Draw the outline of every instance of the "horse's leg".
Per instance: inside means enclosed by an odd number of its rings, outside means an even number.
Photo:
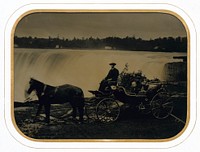
[[[33,120],[35,123],[37,121],[37,117],[38,117],[41,111],[43,104],[39,102],[39,103],[35,117],[34,116]]]
[[[84,109],[82,106],[80,106],[78,107],[79,115],[79,121],[82,122],[83,122]]]
[[[77,106],[79,114],[79,121],[82,122],[83,122],[84,108],[84,103],[85,101],[83,97],[79,97],[81,98],[78,98],[77,102]]]
[[[72,106],[73,112],[72,110],[72,115],[73,119],[75,119],[77,114],[77,110],[75,106]]]
[[[39,103],[39,105],[36,113],[36,117],[40,114],[43,104]]]
[[[48,124],[50,121],[50,110],[51,104],[47,103],[43,106],[45,106],[45,110],[46,120],[45,120]]]

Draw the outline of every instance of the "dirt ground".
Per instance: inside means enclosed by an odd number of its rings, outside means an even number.
[[[134,109],[121,107],[121,112],[119,118],[114,122],[109,124],[105,124],[97,121],[92,121],[88,120],[86,116],[84,118],[85,120],[83,124],[80,124],[76,121],[72,119],[69,113],[71,109],[69,104],[56,105],[52,105],[51,110],[51,121],[49,125],[44,122],[44,111],[42,111],[40,116],[34,121],[36,111],[38,104],[20,105],[21,106],[15,104],[14,113],[15,120],[16,124],[21,132],[25,135],[31,138],[36,139],[86,139],[165,139],[173,137],[182,131],[181,130],[185,127],[187,108],[186,99],[178,99],[175,103],[174,109],[172,115],[165,119],[158,119],[154,118],[152,114],[145,115],[133,110]]]

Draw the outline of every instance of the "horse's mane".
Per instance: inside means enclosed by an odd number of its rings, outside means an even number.
[[[38,83],[44,84],[44,83],[32,77],[31,76],[30,81],[34,81]]]
[[[47,86],[55,87],[57,86],[53,86],[40,81],[41,80],[36,79],[31,77],[30,80],[31,81],[33,81],[37,83],[38,84],[44,85]]]

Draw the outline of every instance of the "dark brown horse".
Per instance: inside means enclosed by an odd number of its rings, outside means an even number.
[[[36,116],[38,116],[43,106],[44,106],[45,110],[46,118],[46,122],[49,123],[50,121],[50,110],[51,104],[62,104],[68,102],[70,103],[73,109],[73,117],[75,118],[77,113],[77,109],[78,109],[79,115],[79,120],[82,121],[83,121],[84,106],[84,95],[82,89],[79,88],[75,86],[67,84],[56,87],[45,84],[39,81],[32,78],[31,78],[29,82],[29,88],[27,91],[28,95],[29,94],[34,90],[35,90],[38,98],[39,105],[37,111]]]

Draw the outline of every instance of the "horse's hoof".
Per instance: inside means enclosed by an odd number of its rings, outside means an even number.
[[[88,122],[84,121],[79,121],[79,124],[86,124]]]
[[[77,121],[76,117],[72,117],[72,116],[68,118],[70,121],[75,121],[73,122]]]
[[[48,124],[46,121],[44,125],[47,126],[51,126],[53,124],[49,122]]]
[[[45,120],[45,123],[49,124],[50,122],[50,120]]]
[[[80,119],[76,122],[78,122],[78,124],[84,124],[85,123],[84,119]]]
[[[83,124],[83,122],[78,121],[77,124]]]
[[[31,121],[33,123],[35,123],[39,121],[38,117],[34,117]]]

